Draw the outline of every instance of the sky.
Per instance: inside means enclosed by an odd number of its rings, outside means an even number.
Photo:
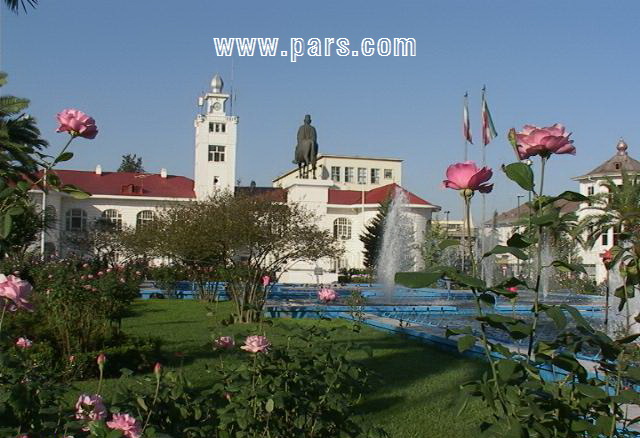
[[[404,158],[403,187],[460,217],[462,200],[454,190],[440,188],[447,165],[463,160],[462,97],[468,90],[472,131],[476,145],[469,148],[470,158],[481,163],[480,91],[484,84],[498,136],[486,149],[487,164],[494,169],[494,191],[486,197],[487,213],[516,207],[519,189],[505,177],[499,167],[516,159],[505,137],[509,128],[530,124],[543,126],[563,122],[572,133],[578,154],[555,156],[549,162],[545,185],[551,193],[578,187],[571,177],[584,174],[613,155],[620,136],[629,144],[629,154],[640,159],[640,134],[638,130],[640,3],[636,1],[415,1],[250,1],[40,0],[38,7],[16,15],[3,8],[0,20],[0,69],[9,74],[9,82],[1,92],[31,99],[29,113],[36,117],[53,153],[61,148],[65,138],[56,132],[55,114],[66,107],[79,108],[95,118],[101,133],[92,141],[80,139],[73,143],[74,159],[62,167],[91,171],[99,163],[105,171],[116,170],[123,154],[134,153],[142,157],[145,169],[151,173],[167,167],[169,174],[193,176],[194,135],[193,120],[198,111],[197,100],[217,71],[223,76],[227,92],[232,84],[236,98],[233,111],[240,117],[237,156],[237,176],[243,184],[271,185],[272,179],[291,168],[296,131],[306,113],[312,114],[321,153]],[[288,57],[217,57],[212,39],[216,37],[278,37],[286,47],[290,38],[348,38],[356,49],[362,38],[416,38],[416,57],[373,57],[302,56],[293,64]]]

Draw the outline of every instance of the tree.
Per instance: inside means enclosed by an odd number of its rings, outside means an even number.
[[[125,258],[123,252],[123,240],[121,236],[122,231],[118,229],[117,225],[108,219],[104,218],[99,218],[92,222],[85,231],[80,231],[66,232],[63,236],[63,243],[67,249],[75,252],[80,255],[90,255],[95,259],[100,260],[104,266],[114,267]]]
[[[218,192],[206,201],[195,201],[176,205],[161,211],[153,225],[137,231],[138,237],[130,240],[146,243],[147,253],[168,258],[186,266],[214,272],[227,284],[227,292],[235,305],[234,322],[252,322],[260,319],[268,290],[262,283],[262,277],[268,275],[274,280],[292,264],[299,261],[315,261],[323,258],[340,256],[341,250],[329,231],[320,228],[314,215],[298,204],[274,202],[263,196],[235,195],[228,192]]]
[[[34,204],[28,200],[20,199],[15,199],[14,202],[23,208],[23,212],[20,216],[20,220],[15,221],[9,233],[6,238],[0,240],[0,258],[7,256],[20,259],[24,257],[29,249],[41,236],[42,231],[50,230],[56,221],[55,213],[47,209],[44,213]]]
[[[27,10],[27,4],[34,9],[38,3],[38,0],[5,0],[5,3],[9,9],[13,12],[17,13],[21,7],[25,13]]]
[[[137,156],[136,154],[127,154],[122,156],[122,161],[117,171],[122,172],[145,173],[145,170],[142,164],[142,158]]]
[[[443,242],[448,239],[446,228],[438,223],[430,222],[424,235],[424,240],[422,248],[422,254],[425,268],[442,264],[446,261],[452,264],[455,257],[455,252],[457,248],[450,246],[443,248],[441,247]]]
[[[375,269],[381,246],[384,229],[384,223],[388,211],[390,200],[386,200],[379,205],[377,214],[365,228],[364,233],[358,237],[364,244],[363,256],[364,254],[364,264],[367,269],[371,270]]]

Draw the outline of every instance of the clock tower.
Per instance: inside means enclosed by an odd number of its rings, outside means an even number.
[[[238,116],[227,115],[226,105],[231,95],[223,93],[223,81],[219,74],[216,74],[211,81],[211,90],[198,99],[200,112],[195,119],[195,157],[194,188],[197,199],[206,199],[218,190],[228,190],[233,192],[235,187],[235,169]]]

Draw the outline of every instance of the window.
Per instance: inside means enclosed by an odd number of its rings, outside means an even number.
[[[367,169],[365,168],[358,168],[358,184],[366,184],[367,172],[366,173]]]
[[[341,240],[347,240],[351,239],[351,235],[352,229],[351,221],[347,218],[342,217],[334,220],[333,230],[334,232],[334,238]]]
[[[215,145],[209,145],[208,161],[220,162],[224,162],[225,160],[225,146]]]
[[[209,132],[211,133],[215,132],[216,133],[225,133],[226,131],[226,124],[224,123],[220,123],[210,122],[209,125]]]
[[[588,186],[587,191],[587,195],[590,196],[594,195],[594,186]]]
[[[345,167],[345,176],[344,181],[347,182],[354,182],[354,168],[352,167]]]
[[[615,163],[615,169],[618,170],[621,168],[621,164],[619,163]]]
[[[86,212],[82,209],[74,208],[76,209],[71,209],[66,212],[66,231],[85,231],[87,227],[87,216]]]
[[[147,225],[153,221],[154,219],[154,212],[151,210],[145,210],[141,211],[137,214],[136,227],[140,228]]]
[[[601,244],[604,246],[608,246],[608,230],[601,235]]]
[[[340,182],[340,173],[341,168],[337,166],[332,166],[331,169],[331,179],[335,182]]]
[[[348,263],[346,258],[337,258],[332,260],[332,266],[331,268],[332,272],[339,273],[343,270],[348,268]]]
[[[373,169],[372,167],[371,172],[371,184],[379,184],[380,182],[380,169]]]
[[[619,243],[619,238],[621,231],[621,226],[617,225],[613,227],[613,245],[618,245]]]
[[[392,169],[384,169],[384,179],[391,179],[393,178],[393,174]]]
[[[107,221],[113,224],[114,228],[119,231],[122,229],[122,217],[119,211],[115,209],[107,209],[102,214],[102,218]]]

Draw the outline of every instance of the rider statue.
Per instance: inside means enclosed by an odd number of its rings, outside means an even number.
[[[304,124],[299,127],[297,134],[297,143],[295,151],[295,158],[294,163],[298,165],[300,178],[308,178],[309,166],[311,165],[314,180],[316,177],[316,160],[318,152],[317,133],[315,128],[311,124],[311,116],[307,114],[304,119]]]

